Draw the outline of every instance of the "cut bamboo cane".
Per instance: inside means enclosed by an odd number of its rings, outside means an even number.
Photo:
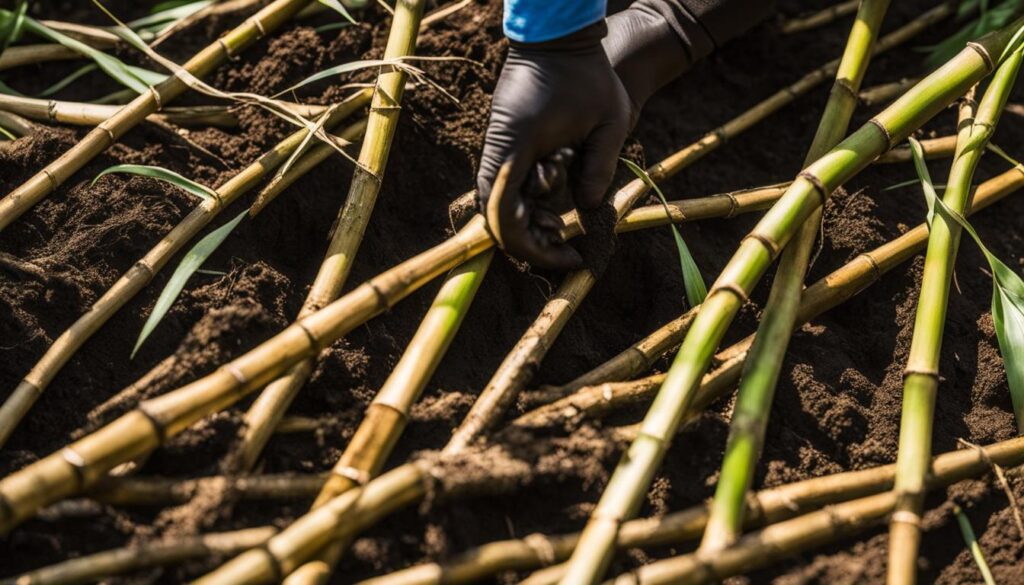
[[[884,84],[868,88],[860,92],[858,97],[863,105],[867,106],[880,105],[891,101],[904,93],[919,82],[921,78],[918,77],[914,78],[905,78],[898,81]]]
[[[0,231],[5,227],[67,180],[96,156],[114,143],[122,135],[185,91],[189,86],[176,74],[134,99],[111,118],[104,121],[91,131],[77,144],[26,182],[0,200]],[[183,68],[198,77],[202,77],[263,36],[275,30],[307,4],[311,0],[275,0],[240,25],[205,48],[186,63]]]
[[[565,581],[573,583],[593,583],[602,577],[610,560],[610,553],[619,526],[636,513],[673,436],[720,342],[733,318],[767,268],[807,218],[823,205],[830,193],[869,164],[872,160],[917,129],[992,70],[994,61],[1009,45],[1018,27],[1024,25],[1024,19],[1020,19],[1004,29],[972,42],[955,57],[801,173],[782,197],[768,212],[742,244],[715,283],[690,329],[645,420],[640,436],[631,446],[613,474],[570,562]]]
[[[802,324],[844,302],[876,281],[886,273],[923,250],[928,238],[928,224],[922,224],[870,252],[863,253],[849,263],[804,290],[797,323]],[[649,403],[666,378],[665,374],[657,374],[635,381],[594,385],[581,388],[573,394],[553,403],[542,406],[519,417],[511,424],[525,428],[549,428],[563,425],[573,418],[599,418],[626,405]],[[721,398],[737,384],[753,338],[749,336],[716,354],[714,361],[719,367],[706,375],[682,423],[687,424],[712,403]],[[979,185],[974,196],[971,210],[972,214],[989,206],[1024,186],[1024,171],[1014,168]],[[655,332],[651,337],[668,334],[668,330]],[[651,355],[654,360],[661,355]]]
[[[276,533],[276,529],[270,526],[228,532],[208,534],[165,542],[158,541],[106,551],[69,560],[24,574],[14,578],[0,580],[0,585],[73,585],[96,582],[110,576],[146,569],[183,563],[190,560],[216,556],[227,556],[264,543]]]
[[[338,298],[346,282],[378,196],[399,116],[407,75],[404,71],[389,66],[383,68],[378,76],[371,103],[366,132],[347,196],[341,208],[322,264],[298,315],[299,320],[311,315]],[[312,357],[293,366],[286,375],[272,382],[260,394],[245,415],[246,430],[239,445],[237,463],[230,471],[234,473],[246,472],[251,469],[277,424],[313,370],[317,358]],[[423,6],[422,0],[405,0],[397,4],[383,59],[397,59],[414,54]]]
[[[15,113],[37,121],[77,125],[96,126],[115,115],[120,110],[121,106],[50,100],[0,94],[0,110]],[[187,126],[201,125],[234,126],[238,125],[238,119],[234,112],[235,108],[230,106],[189,106],[185,107],[168,107],[147,117],[175,124]],[[327,110],[328,106],[281,102],[293,113],[306,118],[314,118],[320,116]]]
[[[308,134],[308,129],[301,128],[215,190],[217,197],[205,201],[194,209],[142,258],[138,261],[93,304],[92,308],[60,335],[0,408],[0,446],[4,445],[16,427],[38,398],[71,357],[106,321],[149,283],[157,272],[189,241],[216,217],[220,212],[250,189],[269,172],[283,164]],[[369,96],[361,91],[336,109],[328,123],[329,128],[367,102]],[[365,125],[362,120],[349,126],[342,134],[346,140],[355,140],[360,136]]]
[[[961,231],[960,223],[943,213],[936,213],[931,219],[931,226],[911,345],[904,375],[903,398],[895,487],[896,507],[889,524],[888,583],[899,585],[909,585],[917,582],[917,565],[920,536],[920,516],[924,503],[924,483],[931,454],[932,424],[938,387],[942,340],[949,294]],[[1020,50],[1015,50],[999,67],[976,109],[972,94],[961,104],[957,145],[943,201],[955,214],[961,214],[971,206],[972,182],[975,170],[1012,90],[1024,56]]]
[[[0,128],[4,129],[18,137],[29,135],[35,131],[35,125],[30,121],[16,114],[0,111]]]
[[[364,581],[358,585],[459,585],[488,579],[503,571],[525,571],[566,560],[579,539],[579,533],[550,536],[534,534],[525,538],[493,542],[466,551],[445,562],[424,564]],[[879,493],[892,488],[895,464],[819,477],[755,492],[748,502],[746,526],[755,527],[781,522],[826,506]],[[708,518],[707,505],[700,504],[661,517],[632,520],[623,525],[616,543],[617,550],[677,545],[700,538]],[[1019,437],[985,447],[984,454],[975,449],[963,449],[938,455],[932,462],[928,486],[933,489],[983,475],[993,463],[1012,466],[1024,463],[1024,439]],[[556,583],[564,571],[564,565],[556,565],[536,572],[526,581],[532,585]]]
[[[782,254],[766,305],[741,378],[719,479],[711,507],[711,514],[700,548],[708,554],[732,544],[742,532],[746,493],[750,491],[768,421],[770,407],[791,334],[795,327],[805,277],[820,227],[822,212],[821,207],[811,213]],[[823,156],[840,142],[846,133],[857,102],[856,96],[868,66],[873,46],[889,6],[889,0],[864,0],[860,6],[846,45],[831,93],[804,162],[805,167]]]
[[[791,34],[817,28],[831,23],[841,18],[857,11],[860,0],[846,0],[846,1],[835,4],[825,9],[807,16],[789,19],[783,23],[780,29],[783,34]]]
[[[452,238],[376,276],[319,311],[291,325],[271,339],[205,377],[165,395],[143,402],[137,409],[62,450],[0,480],[0,533],[6,532],[43,506],[83,490],[117,465],[149,451],[203,417],[228,406],[276,378],[301,361],[318,355],[321,349],[408,296],[439,275],[494,245],[480,216],[475,216]],[[839,61],[833,61],[770,97],[747,112],[648,169],[651,179],[661,182],[723,143],[726,137],[741,132],[834,74]],[[875,49],[876,53],[896,46],[952,13],[949,4],[943,4],[881,39]],[[612,201],[617,210],[630,208],[648,189],[639,178],[618,191]],[[579,231],[578,222],[570,218],[566,232]]]

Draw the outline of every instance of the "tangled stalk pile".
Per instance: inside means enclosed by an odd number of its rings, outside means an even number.
[[[389,10],[390,29],[380,59],[341,66],[308,79],[372,68],[374,83],[327,105],[215,89],[199,80],[294,18],[315,17],[310,0],[273,0],[179,67],[160,55],[161,43],[212,14],[250,14],[257,2],[208,0],[165,7],[168,14],[101,28],[32,20],[24,2],[0,15],[9,53],[0,53],[0,69],[23,67],[31,58],[19,38],[31,33],[52,41],[32,53],[37,61],[86,60],[127,87],[128,103],[119,106],[0,94],[0,125],[11,139],[38,133],[41,122],[93,126],[76,145],[0,199],[0,230],[8,229],[137,125],[237,128],[243,107],[260,108],[298,128],[215,188],[161,167],[120,164],[89,178],[95,186],[121,173],[163,181],[196,197],[196,205],[56,339],[0,405],[0,448],[4,447],[64,366],[180,252],[185,252],[136,342],[136,350],[156,328],[192,276],[241,223],[262,214],[287,188],[337,152],[352,169],[323,258],[293,322],[275,335],[186,385],[132,402],[125,413],[0,480],[0,533],[11,539],[26,521],[91,499],[112,506],[162,506],[202,499],[225,516],[242,500],[304,499],[312,506],[272,525],[179,537],[72,559],[22,575],[17,583],[87,582],[134,571],[203,560],[201,583],[325,583],[360,534],[409,505],[437,506],[481,494],[508,494],[540,479],[584,478],[586,465],[609,465],[620,457],[578,533],[506,539],[368,580],[372,583],[467,583],[515,570],[529,583],[708,583],[763,567],[795,553],[889,522],[888,581],[900,585],[916,582],[926,493],[965,479],[1024,465],[1024,440],[1019,438],[938,455],[932,449],[943,331],[961,232],[967,231],[982,249],[993,277],[993,317],[1017,424],[1024,429],[1024,281],[986,248],[966,218],[1024,188],[1024,167],[991,142],[1024,60],[1024,18],[1000,20],[994,30],[970,41],[930,75],[865,95],[860,89],[873,56],[897,47],[957,11],[946,3],[883,35],[890,0],[851,2],[782,25],[791,35],[857,12],[842,54],[644,170],[629,161],[637,176],[609,197],[618,233],[765,212],[706,291],[687,291],[692,306],[627,349],[565,384],[529,389],[542,360],[604,275],[593,265],[565,275],[479,392],[443,448],[393,460],[418,402],[450,349],[495,260],[494,243],[481,215],[472,215],[448,238],[356,286],[347,286],[383,185],[398,156],[395,139],[408,91],[432,91],[433,84],[415,64],[421,33],[473,4],[463,0],[424,15],[425,0],[398,0]],[[829,475],[758,491],[754,488],[776,393],[793,331],[858,294],[924,250],[926,257],[903,387],[898,454],[893,464]],[[288,410],[332,346],[442,275],[444,280],[414,333],[325,475],[262,475],[258,470],[267,446],[285,432],[323,431],[318,421],[289,419]],[[832,89],[799,173],[781,184],[666,202],[658,186],[828,80]],[[901,234],[805,287],[829,199],[873,162],[914,166],[929,210]],[[661,464],[693,437],[678,434],[738,387],[713,497],[707,504],[638,520]],[[220,462],[220,475],[185,479],[147,477],[146,460],[195,425],[249,398],[239,432]],[[776,259],[779,264],[755,333],[721,349],[733,322]],[[679,545],[700,541],[689,553],[661,559],[617,576],[609,573],[621,550]],[[958,104],[957,134],[918,142],[913,135],[951,104]],[[969,519],[958,506],[957,518],[982,576],[993,578]],[[1012,161],[1013,168],[985,181],[974,180],[978,163],[991,152]],[[128,66],[105,51],[128,44],[167,71]],[[859,106],[901,96],[849,134]],[[191,90],[220,103],[175,108],[168,102]],[[565,215],[565,238],[584,235],[586,219],[573,212]],[[940,198],[926,162],[950,169]],[[601,428],[600,447],[581,455],[575,438],[591,436]],[[365,3],[322,2],[351,19]],[[192,242],[232,205],[238,214]],[[614,425],[638,409],[648,413],[638,424]],[[687,250],[683,267],[700,281],[701,273]],[[649,371],[675,350],[666,373]],[[663,202],[641,206],[653,188]],[[249,207],[241,207],[242,196],[259,187]]]

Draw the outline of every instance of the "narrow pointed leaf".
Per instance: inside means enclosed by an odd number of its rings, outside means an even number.
[[[39,97],[48,97],[60,91],[78,79],[87,74],[98,69],[98,66],[94,63],[90,63],[78,69],[63,79],[45,89],[39,93]]]
[[[702,303],[707,295],[707,290],[700,271],[678,229],[674,224],[670,224],[679,256],[687,299],[691,306],[696,306]],[[629,160],[623,158],[621,159],[630,170],[654,191],[661,201],[667,214],[671,215],[666,198],[658,186],[650,177],[645,170]]]
[[[157,166],[124,164],[111,167],[106,169],[96,176],[92,182],[92,186],[104,175],[116,173],[122,173],[149,177],[169,183],[182,189],[204,200],[217,200],[218,196],[215,191],[206,186],[193,181],[175,172]]]
[[[150,315],[145,323],[131,354],[132,359],[141,346],[165,315],[181,292],[189,279],[202,265],[249,213],[245,210],[230,221],[207,235],[191,248],[178,266],[161,293]]]
[[[332,9],[338,13],[352,24],[357,24],[357,22],[345,7],[339,0],[319,0],[320,4],[324,5]]]

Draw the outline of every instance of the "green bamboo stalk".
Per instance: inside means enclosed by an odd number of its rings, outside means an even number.
[[[0,200],[0,230],[6,228],[9,224],[67,180],[96,156],[110,146],[122,135],[185,91],[189,86],[176,74],[133,99],[114,116],[100,124],[73,147],[30,179]],[[260,11],[198,53],[184,65],[184,69],[198,77],[204,76],[254,42],[279,27],[311,0],[275,0]]]
[[[217,197],[206,200],[195,208],[125,273],[95,302],[91,308],[58,337],[0,407],[0,447],[2,447],[32,406],[78,349],[123,306],[151,282],[152,278],[179,251],[223,210],[254,186],[267,174],[284,163],[310,132],[304,128],[295,132],[215,190]],[[360,92],[350,98],[332,114],[326,126],[331,128],[346,116],[364,105],[369,99],[368,92]],[[355,141],[362,133],[365,123],[360,121],[351,125],[342,132],[342,138]]]
[[[0,128],[9,132],[17,137],[25,136],[33,133],[36,129],[34,124],[30,121],[16,114],[8,112],[0,111]]]
[[[347,196],[341,209],[323,262],[299,313],[299,320],[311,315],[338,298],[346,282],[377,199],[399,117],[401,101],[408,75],[403,70],[388,66],[381,69],[374,88],[366,130]],[[313,370],[317,358],[312,357],[296,364],[283,376],[269,384],[261,393],[245,415],[246,430],[238,449],[237,465],[231,471],[237,473],[251,469],[277,424]],[[414,54],[423,6],[422,0],[405,0],[397,4],[383,59],[396,59]]]
[[[959,505],[954,504],[953,510],[965,542],[981,573],[985,584],[988,585],[996,585],[995,581],[973,529],[967,516]]]
[[[295,323],[271,339],[205,377],[165,395],[144,402],[135,409],[92,434],[0,481],[0,534],[5,533],[43,506],[85,489],[117,465],[148,452],[203,417],[227,407],[285,373],[292,366],[319,353],[320,349],[392,306],[434,278],[494,245],[481,216],[477,215],[448,240],[372,278],[319,311]],[[655,182],[665,180],[723,143],[832,76],[838,66],[838,59],[810,73],[712,132],[646,170]],[[952,13],[950,5],[944,3],[878,41],[876,53],[895,47]],[[620,215],[646,193],[648,187],[638,178],[615,193],[611,202]],[[570,217],[565,230],[568,235],[580,232],[577,218]]]
[[[807,218],[824,203],[830,193],[865,167],[876,157],[910,134],[991,71],[1024,20],[1020,19],[1010,26],[971,43],[960,53],[843,141],[834,149],[801,172],[786,193],[768,212],[742,244],[715,283],[690,329],[644,422],[640,437],[632,444],[612,476],[573,556],[565,579],[567,583],[593,583],[602,577],[610,560],[610,553],[619,525],[635,514],[673,436],[726,329],[762,274]]]
[[[724,548],[736,540],[742,531],[746,495],[751,486],[768,421],[770,407],[799,309],[804,279],[820,226],[822,209],[818,208],[805,220],[789,246],[783,251],[763,315],[742,376],[732,419],[720,476],[712,503],[710,519],[700,547],[708,553]],[[823,156],[844,138],[857,101],[856,96],[868,66],[872,48],[889,5],[889,0],[864,0],[860,5],[844,51],[833,87],[817,130],[804,162],[805,167]]]
[[[924,480],[931,451],[932,423],[939,376],[938,372],[949,291],[962,227],[942,212],[931,217],[931,228],[914,328],[914,332],[904,377],[904,391],[895,488],[896,508],[890,521],[888,580],[890,584],[915,584],[920,532],[920,516],[923,505]],[[974,104],[969,100],[962,106],[956,151],[943,200],[958,215],[970,206],[974,172],[1016,80],[1024,53],[1016,49],[999,67],[975,112]]]
[[[421,564],[396,572],[362,581],[357,585],[457,585],[486,580],[503,571],[527,571],[563,561],[569,557],[580,536],[579,532],[552,536],[532,534],[524,538],[493,542],[468,550],[442,562]],[[749,501],[745,525],[751,528],[772,524],[802,515],[822,507],[883,492],[891,488],[895,471],[895,464],[847,472],[804,480],[753,493]],[[632,520],[623,525],[616,543],[616,550],[682,545],[701,536],[708,519],[708,507],[702,503],[664,516]],[[1024,464],[1024,438],[1018,437],[986,447],[984,454],[975,449],[963,449],[945,453],[934,457],[928,488],[935,489],[986,473],[991,467],[985,453],[1009,465]],[[534,573],[524,582],[533,585],[556,583],[564,572],[564,565],[554,565]]]

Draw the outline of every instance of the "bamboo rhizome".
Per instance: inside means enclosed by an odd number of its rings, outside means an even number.
[[[384,585],[400,583],[404,585],[458,585],[485,580],[503,571],[524,571],[563,561],[568,557],[579,538],[579,533],[556,535],[533,534],[524,538],[493,542],[468,550],[442,562],[424,564],[360,582],[359,585]],[[746,527],[758,527],[790,519],[826,506],[879,493],[891,488],[896,465],[889,465],[808,479],[753,493],[748,503]],[[679,545],[701,537],[708,518],[707,505],[697,505],[659,517],[631,520],[623,525],[616,543],[617,550]],[[986,453],[1010,466],[1024,463],[1024,439],[1018,437],[990,445],[982,453],[975,449],[963,449],[938,455],[932,462],[933,473],[929,477],[929,489],[935,489],[984,474],[991,465],[986,458]],[[556,583],[564,572],[564,565],[554,565],[535,572],[524,583],[538,585]]]
[[[0,528],[4,533],[43,506],[84,489],[117,465],[149,451],[203,417],[226,407],[285,373],[289,367],[316,355],[328,344],[392,306],[434,278],[493,246],[482,217],[476,215],[452,238],[376,276],[324,308],[295,323],[271,339],[205,377],[165,395],[143,402],[138,408],[68,447],[11,475],[0,482]],[[834,73],[838,61],[833,61],[770,97],[742,115],[647,170],[654,181],[662,181],[722,143],[725,137],[739,132],[803,94]],[[898,45],[952,12],[945,3],[880,40],[875,53]],[[627,209],[647,191],[639,178],[613,195],[615,209]],[[579,231],[579,224],[573,219],[566,225],[569,234]]]
[[[77,144],[16,189],[0,200],[0,231],[5,227],[67,180],[93,158],[113,144],[122,135],[189,88],[180,74],[176,73],[139,95],[110,118],[101,123]],[[305,6],[311,0],[275,0],[260,11],[198,53],[183,66],[184,70],[198,77],[204,76],[263,36],[275,30]]]
[[[931,450],[932,422],[939,382],[939,369],[943,331],[948,304],[949,291],[962,227],[952,218],[943,213],[929,213],[929,222],[931,227],[911,346],[904,375],[903,403],[895,488],[896,507],[890,522],[889,554],[887,567],[889,584],[907,584],[916,583],[917,561],[920,538],[920,518],[924,497],[924,482]],[[970,205],[974,172],[1012,89],[1022,61],[1022,52],[1014,49],[999,67],[981,100],[976,106],[970,96],[961,106],[957,145],[943,201],[953,213],[962,214]],[[925,181],[924,189],[933,188]]]
[[[763,273],[808,217],[821,207],[833,190],[864,168],[877,156],[910,134],[991,71],[994,63],[1015,38],[1016,29],[1024,23],[1023,18],[1007,28],[970,43],[964,50],[798,175],[789,189],[768,212],[742,244],[718,278],[690,329],[643,424],[639,438],[632,443],[610,480],[575,551],[565,578],[566,582],[591,583],[601,578],[610,562],[610,553],[619,525],[636,513],[673,436],[726,329]]]
[[[266,174],[283,164],[308,134],[308,130],[300,128],[250,165],[235,175],[214,191],[216,195],[198,205],[125,273],[93,304],[92,308],[61,334],[0,407],[0,447],[4,444],[35,402],[78,349],[105,323],[132,298],[147,286],[157,272],[224,209],[257,184]],[[348,115],[365,105],[369,99],[369,91],[353,95],[333,112],[326,125],[331,128]],[[360,121],[351,125],[341,133],[341,138],[354,141],[361,135],[365,124]]]
[[[371,101],[366,131],[347,195],[341,208],[322,264],[298,315],[300,320],[318,311],[338,298],[349,274],[378,195],[401,109],[400,105],[408,75],[399,67],[383,66],[378,76]],[[251,469],[277,424],[313,370],[316,361],[315,356],[292,366],[285,375],[269,384],[261,393],[245,415],[246,430],[238,448],[236,462],[230,471],[237,473]],[[414,54],[423,6],[422,0],[404,0],[397,5],[383,59],[397,59]]]
[[[726,547],[737,539],[742,530],[746,494],[750,490],[768,421],[770,407],[792,331],[796,323],[804,280],[820,227],[823,209],[819,207],[804,220],[790,244],[782,253],[765,308],[741,378],[718,482],[711,506],[711,515],[700,547],[708,552]],[[804,162],[805,167],[823,156],[844,138],[857,102],[856,96],[868,66],[872,48],[889,5],[889,0],[864,0],[860,6],[846,45],[829,98]]]
[[[576,418],[599,418],[628,404],[648,404],[666,377],[662,373],[630,382],[615,383],[610,380],[632,378],[635,374],[635,362],[631,358],[609,361],[601,369],[609,378],[578,388],[575,392],[529,411],[510,423],[515,426],[537,429],[561,426]],[[921,224],[896,239],[858,257],[807,288],[803,293],[796,326],[800,326],[822,313],[835,307],[869,286],[890,270],[923,250],[928,238],[928,224]],[[689,410],[681,424],[685,425],[706,407],[720,398],[738,382],[753,339],[752,335],[720,351],[712,361],[719,366],[704,377]],[[1024,185],[1024,171],[1015,167],[979,185],[971,208],[972,214],[1004,198]],[[655,331],[635,346],[645,348],[646,361],[654,361],[676,346],[686,332],[696,311],[691,315],[684,315],[685,319],[676,319]],[[628,350],[620,355],[629,356],[635,352]]]

